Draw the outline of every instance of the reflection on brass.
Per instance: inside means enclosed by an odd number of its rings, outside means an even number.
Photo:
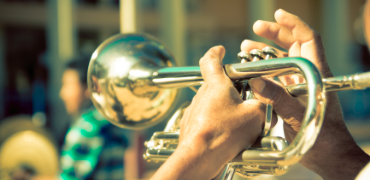
[[[360,90],[365,89],[370,87],[370,72],[366,72],[362,73],[359,73],[351,75],[344,76],[340,76],[327,78],[322,80],[326,89],[326,91],[330,92],[333,91],[354,90]],[[298,84],[294,85],[286,86],[287,89],[292,95],[297,96],[303,95],[307,94],[307,84]]]
[[[99,46],[92,56],[88,71],[88,84],[91,95],[91,99],[97,108],[109,121],[118,126],[123,128],[136,129],[145,128],[153,125],[164,119],[172,107],[177,95],[177,89],[161,89],[153,83],[153,74],[157,69],[176,64],[172,56],[160,42],[153,37],[147,35],[129,34],[124,35],[120,34],[107,40]]]

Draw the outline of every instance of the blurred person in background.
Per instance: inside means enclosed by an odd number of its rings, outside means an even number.
[[[60,98],[64,101],[67,113],[73,117],[73,122],[71,122],[71,126],[67,132],[61,153],[61,167],[62,171],[61,178],[64,179],[123,179],[124,157],[125,150],[128,146],[128,139],[124,133],[123,130],[113,125],[103,118],[96,109],[92,107],[87,86],[87,69],[90,58],[84,56],[73,60],[67,65],[62,77],[62,87],[60,93]]]
[[[67,131],[61,151],[60,164],[61,173],[58,178],[36,177],[33,179],[65,179],[63,180],[78,179],[124,179],[124,154],[129,145],[128,132],[113,125],[103,118],[93,106],[90,99],[87,84],[87,69],[90,58],[86,56],[81,56],[70,61],[67,65],[62,77],[62,87],[60,91],[60,97],[64,102],[67,113],[73,118]]]

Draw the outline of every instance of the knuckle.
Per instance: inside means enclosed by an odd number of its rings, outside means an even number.
[[[258,100],[254,99],[250,99],[249,101],[248,99],[248,108],[253,109],[253,112],[257,115],[258,119],[263,120],[265,119],[266,105],[266,104]],[[244,116],[249,117],[251,116],[250,111],[244,111]]]

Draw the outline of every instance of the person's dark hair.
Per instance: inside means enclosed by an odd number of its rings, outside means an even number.
[[[88,56],[79,56],[72,59],[67,63],[66,68],[67,69],[71,69],[77,71],[78,75],[79,75],[79,79],[82,84],[87,85],[87,75],[88,67],[90,59],[90,57]]]

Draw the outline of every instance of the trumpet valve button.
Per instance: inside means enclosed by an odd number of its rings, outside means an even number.
[[[250,55],[252,56],[252,61],[255,62],[253,61],[258,61],[265,58],[265,56],[262,51],[263,50],[256,49],[254,49],[250,51]]]
[[[241,61],[241,63],[250,62],[252,58],[250,54],[246,52],[242,52],[244,51],[240,52],[239,52],[237,56],[238,56],[238,57]]]
[[[264,58],[267,59],[277,58],[277,50],[276,52],[275,48],[269,47],[269,46],[262,49],[263,55],[264,53],[266,57]]]

